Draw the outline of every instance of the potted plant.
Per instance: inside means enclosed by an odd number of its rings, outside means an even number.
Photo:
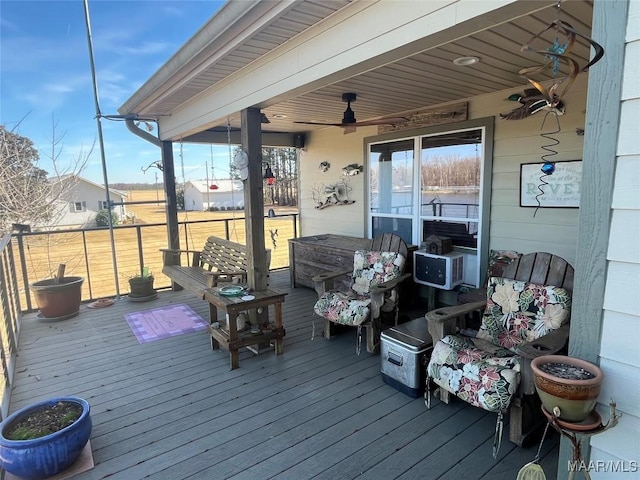
[[[60,263],[56,276],[52,278],[39,281],[30,284],[30,288],[34,295],[39,308],[41,317],[50,320],[61,320],[74,317],[78,314],[80,309],[82,285],[84,280],[82,277],[73,276],[67,277],[64,276],[65,265]]]
[[[532,360],[531,365],[534,375],[535,387],[544,407],[551,414],[557,406],[560,410],[559,418],[567,422],[578,423],[583,421],[594,411],[604,375],[599,367],[587,361],[574,357],[559,355],[543,355]]]
[[[0,466],[12,474],[25,479],[43,479],[64,471],[76,461],[90,438],[92,426],[89,403],[82,398],[69,396],[52,398],[32,404],[13,413],[0,424]]]
[[[154,278],[148,267],[144,266],[140,274],[133,276],[129,278],[130,290],[129,299],[136,301],[144,301],[156,298],[157,294],[153,286]]]

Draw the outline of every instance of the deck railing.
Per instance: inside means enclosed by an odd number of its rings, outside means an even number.
[[[0,240],[0,301],[2,313],[2,321],[0,331],[0,341],[1,345],[0,358],[2,369],[2,376],[0,380],[0,421],[8,414],[8,405],[13,378],[17,348],[18,337],[20,329],[20,315],[21,307],[16,274],[16,268],[10,234],[6,234]]]
[[[87,301],[99,298],[127,294],[129,290],[128,278],[137,274],[145,267],[155,276],[155,289],[170,288],[170,279],[162,274],[162,256],[160,250],[167,247],[166,223],[114,225],[114,247],[118,276],[114,274],[114,265],[108,228],[71,229],[42,232],[23,232],[14,234],[11,242],[16,253],[17,281],[22,311],[28,312],[37,309],[28,286],[35,281],[53,277],[59,264],[66,264],[65,275],[85,277],[81,300]],[[208,236],[214,235],[245,244],[245,230],[244,217],[179,222],[181,249],[199,250],[204,244]],[[265,217],[265,245],[272,250],[271,269],[289,267],[287,239],[298,237],[298,214],[284,214]]]

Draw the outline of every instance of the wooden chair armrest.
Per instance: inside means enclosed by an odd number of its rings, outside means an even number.
[[[401,283],[408,278],[409,278],[413,275],[409,273],[405,273],[405,274],[371,288],[370,292],[372,295],[380,293],[382,294],[396,287]]]
[[[432,338],[434,344],[445,336],[456,333],[457,326],[464,324],[468,315],[476,311],[483,311],[486,305],[486,301],[482,301],[448,307],[439,308],[426,313],[425,317],[428,323],[428,331]]]
[[[334,271],[316,275],[311,278],[314,284],[314,288],[319,296],[320,298],[326,291],[331,290],[334,286],[334,281],[335,279],[344,275],[352,273],[352,269],[348,269],[350,270]]]
[[[404,281],[412,276],[411,272],[405,274],[371,288],[370,292],[372,315],[375,319],[379,316],[379,312],[384,303],[386,293],[396,288]]]
[[[555,354],[564,348],[567,343],[569,335],[569,324],[566,324],[555,330],[554,330],[539,338],[530,342],[525,342],[519,345],[517,349],[517,353],[522,356],[531,359],[544,355],[548,355]]]
[[[192,266],[199,266],[201,251],[192,250],[184,249],[166,249],[164,248],[159,250],[163,253],[163,265],[180,265],[180,258],[183,253],[189,254],[193,254]]]
[[[521,356],[521,376],[519,388],[519,395],[531,395],[535,393],[535,384],[533,372],[531,368],[531,361],[535,358],[544,355],[557,353],[565,347],[567,343],[569,335],[569,324],[567,324],[531,342],[526,342],[519,345],[516,352]]]
[[[216,287],[219,281],[225,281],[229,282],[232,281],[233,277],[240,277],[241,282],[247,282],[247,272],[243,271],[214,271],[216,272],[208,271],[204,271],[204,273],[207,277],[207,287],[210,288]]]
[[[439,308],[426,313],[425,318],[430,322],[441,323],[450,320],[450,319],[460,317],[477,310],[483,310],[486,305],[486,301],[482,301],[465,304]]]
[[[162,251],[160,252],[180,253],[201,253],[201,251],[200,250],[180,249],[173,249],[163,248],[158,250]]]

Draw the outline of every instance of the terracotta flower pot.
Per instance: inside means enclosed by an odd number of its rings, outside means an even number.
[[[31,283],[30,288],[35,296],[36,302],[40,310],[41,316],[47,319],[55,319],[60,320],[74,317],[79,313],[81,298],[82,286],[84,279],[81,277],[64,277],[57,280],[53,278]]]
[[[560,409],[559,418],[567,422],[578,423],[586,419],[595,408],[604,376],[599,367],[587,361],[569,356],[555,355],[545,355],[536,358],[530,363],[534,374],[535,386],[543,405],[548,412],[553,413],[555,406]],[[562,378],[567,373],[571,378]],[[574,377],[572,373],[583,373]],[[562,366],[565,368],[556,368]]]

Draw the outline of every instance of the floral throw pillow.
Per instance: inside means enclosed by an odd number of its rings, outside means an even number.
[[[553,286],[547,286],[497,277],[491,277],[488,282],[487,297],[487,303],[478,337],[515,352],[520,343],[532,341],[561,326],[569,321],[571,302],[570,294],[564,288]]]
[[[352,290],[359,295],[368,295],[371,288],[400,276],[403,270],[405,260],[404,256],[396,252],[389,252],[357,250],[354,255],[354,264]]]

